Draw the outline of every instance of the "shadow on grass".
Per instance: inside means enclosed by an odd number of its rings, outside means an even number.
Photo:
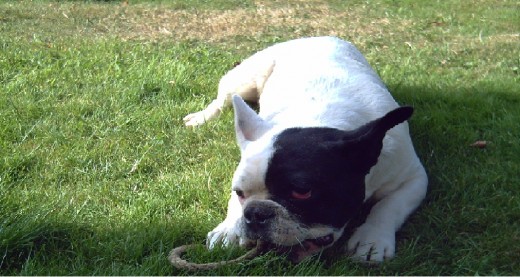
[[[31,230],[21,230],[21,226],[15,227],[18,230],[9,230],[10,226],[2,226],[2,242],[0,246],[0,250],[2,253],[2,258],[0,264],[0,269],[3,275],[18,274],[25,264],[38,252],[44,252],[52,255],[65,252],[72,253],[73,247],[71,233],[72,229],[79,229],[71,225],[57,226],[47,223],[28,225],[23,226]],[[79,231],[88,233],[87,229]]]

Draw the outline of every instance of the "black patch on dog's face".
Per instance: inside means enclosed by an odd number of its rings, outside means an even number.
[[[410,106],[394,110],[383,117],[373,121],[353,131],[346,131],[330,128],[291,128],[285,130],[276,137],[274,144],[274,152],[267,169],[265,182],[272,199],[300,218],[301,222],[308,225],[321,224],[338,228],[343,227],[359,210],[364,200],[365,194],[365,177],[376,163],[381,151],[385,134],[391,128],[409,118],[414,110]]]
[[[361,171],[355,165],[359,157],[352,155],[342,149],[341,142],[344,132],[330,128],[292,128],[284,131],[278,136],[275,142],[275,151],[270,161],[266,175],[266,185],[273,199],[294,214],[300,216],[303,223],[310,224],[323,224],[340,228],[352,217],[361,205],[364,199],[364,181],[366,170]],[[293,197],[295,195],[310,195],[306,200]]]

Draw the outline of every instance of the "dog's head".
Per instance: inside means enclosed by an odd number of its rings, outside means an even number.
[[[396,125],[408,119],[414,110],[410,107],[402,107],[390,112],[384,116],[354,130],[348,131],[322,127],[278,129],[262,119],[237,96],[233,96],[237,140],[241,150],[242,157],[234,176],[232,188],[239,198],[243,211],[241,235],[253,240],[259,239],[283,247],[291,247],[294,260],[298,261],[331,245],[342,235],[344,226],[359,210],[365,198],[365,177],[376,163],[380,154],[386,132]]]

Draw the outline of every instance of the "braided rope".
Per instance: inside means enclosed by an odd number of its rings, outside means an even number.
[[[181,257],[187,250],[199,246],[195,244],[183,245],[175,248],[171,251],[168,257],[169,260],[173,266],[179,269],[185,269],[190,271],[201,270],[208,270],[215,269],[224,265],[240,262],[246,260],[251,259],[258,256],[265,251],[265,244],[259,242],[256,247],[250,250],[243,255],[237,258],[231,260],[215,262],[205,263],[197,263],[189,262],[185,260]]]

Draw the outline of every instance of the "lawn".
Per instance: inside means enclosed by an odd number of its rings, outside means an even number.
[[[519,1],[393,1],[389,0],[359,1],[297,1],[179,0],[173,1],[88,2],[62,1],[0,1],[0,275],[413,275],[520,275],[520,25]],[[416,107],[410,125],[413,143],[430,176],[428,197],[397,234],[397,257],[381,266],[365,266],[349,260],[339,245],[296,266],[274,253],[212,271],[190,272],[177,270],[166,261],[169,250],[184,243],[204,243],[206,234],[225,217],[231,177],[240,155],[235,140],[231,111],[197,129],[183,127],[182,116],[206,106],[215,95],[219,78],[238,61],[271,44],[300,36],[335,35],[355,43],[380,75],[399,103]],[[218,249],[211,253],[201,249],[187,255],[190,259],[205,262],[238,256],[241,251]],[[477,140],[488,141],[485,149],[469,146]]]

